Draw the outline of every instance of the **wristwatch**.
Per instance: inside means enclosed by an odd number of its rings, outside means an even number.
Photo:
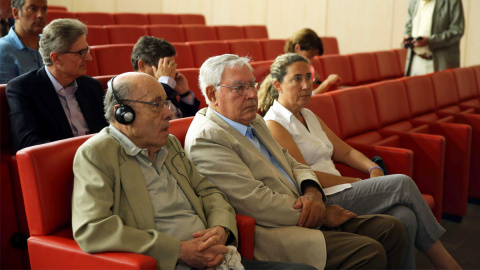
[[[189,94],[190,96],[191,90],[188,90],[188,91],[182,94],[179,94],[179,97],[182,98],[187,97]]]

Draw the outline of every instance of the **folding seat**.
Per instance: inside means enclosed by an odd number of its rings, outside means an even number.
[[[338,54],[339,54],[339,49],[338,42],[336,37],[321,37],[321,38],[323,45],[324,50],[323,55]]]
[[[471,148],[471,137],[472,131],[470,126],[461,124],[445,123],[414,124],[410,120],[411,113],[410,112],[406,88],[402,81],[394,80],[388,80],[369,85],[372,91],[378,116],[379,122],[381,127],[378,131],[384,134],[393,135],[404,133],[418,133],[439,135],[445,138],[445,172],[443,177],[444,181],[443,198],[443,213],[454,216],[458,219],[466,214],[467,206],[469,175]]]
[[[480,101],[478,97],[479,95],[476,83],[475,74],[473,69],[469,68],[457,68],[451,70],[455,78],[456,83],[457,87],[459,100],[459,104],[462,109],[466,109],[470,107],[476,109],[477,113],[480,108]]]
[[[445,71],[434,72],[428,76],[432,81],[435,97],[436,104],[436,108],[437,112],[442,113],[475,113],[475,108],[470,108],[464,109],[459,106],[460,101],[457,86],[453,73],[449,70],[443,70]]]
[[[242,57],[245,56],[249,57],[252,61],[260,61],[265,60],[263,54],[260,42],[256,40],[228,40],[224,42],[227,43],[229,48],[230,53],[235,54]]]
[[[113,13],[114,21],[115,19],[115,24],[120,25],[144,25],[149,24],[148,18],[146,14],[134,13]]]
[[[243,28],[244,27],[239,26],[227,25],[224,25],[220,26],[215,26],[216,35],[218,40],[226,40],[241,39],[245,39],[245,34]]]
[[[63,10],[48,10],[47,23],[49,23],[54,20],[56,19],[71,18],[75,18],[74,13]]]
[[[54,6],[48,5],[48,10],[49,12],[53,10],[66,11],[67,11],[67,8],[63,6]]]
[[[97,45],[101,45],[110,44],[107,31],[103,26],[97,25],[87,25],[88,32],[87,35],[87,41],[90,46]]]
[[[436,111],[435,97],[432,80],[430,79],[431,75],[422,76],[406,77],[399,80],[405,84],[411,112],[411,121],[417,124],[423,124],[431,122],[440,122],[465,124],[471,126],[472,130],[471,156],[470,163],[471,165],[469,174],[470,178],[469,189],[469,197],[480,199],[480,167],[475,164],[480,164],[480,115],[460,113],[443,113]]]
[[[87,62],[86,65],[87,73],[85,74],[92,77],[94,76],[98,76],[99,74],[96,57],[95,50],[96,46],[104,46],[102,45],[95,45],[90,47],[90,54],[92,58],[92,61]],[[87,40],[88,38],[88,33],[87,35]]]
[[[393,135],[386,134],[379,131],[380,125],[372,92],[369,87],[363,86],[350,88],[331,92],[327,94],[332,96],[335,105],[339,126],[339,137],[358,150],[363,152],[360,147],[365,145],[386,146],[412,150],[414,154],[413,171],[413,179],[416,183],[421,193],[431,195],[434,199],[435,205],[433,212],[436,218],[440,221],[442,208],[443,184],[443,179],[445,159],[445,139],[440,136],[425,134],[409,133],[405,133]]]
[[[185,36],[186,41],[198,41],[213,40],[217,40],[215,29],[213,26],[197,25],[183,25],[183,28]]]
[[[204,15],[200,14],[178,14],[179,22],[179,24],[184,24],[182,25],[189,24],[193,24],[206,25],[206,23]]]
[[[172,44],[175,48],[177,54],[175,57],[175,61],[177,64],[177,69],[182,68],[191,68],[195,67],[195,64],[194,59],[190,45],[183,42],[173,42]]]
[[[95,76],[102,75],[117,75],[125,72],[134,71],[130,59],[134,44],[111,44],[109,45],[104,45],[92,46],[92,49],[94,49],[96,58],[96,62],[98,69],[98,74]]]
[[[178,15],[174,14],[153,13],[148,13],[150,14],[146,14],[148,18],[149,24],[179,24],[179,20]]]
[[[278,56],[285,53],[284,51],[284,47],[286,42],[284,39],[259,39],[260,42],[262,46],[262,49],[265,60],[274,60]]]
[[[160,38],[162,38],[170,42],[184,42],[186,41],[185,36],[183,29],[180,25],[167,25],[154,24],[150,25],[146,25],[145,27],[149,36],[154,36]]]
[[[352,68],[353,80],[353,85],[359,85],[364,84],[372,82],[376,82],[380,80],[380,76],[378,66],[375,57],[374,53],[356,53],[348,55],[348,57]]]
[[[103,76],[98,76],[92,77],[97,80],[101,83],[101,84],[104,90],[105,90],[105,92],[108,87],[107,82],[108,84],[108,81],[113,77],[117,75],[101,75]]]
[[[399,59],[394,51],[389,50],[387,51],[378,51],[374,52],[378,68],[380,79],[383,80],[402,77],[404,73],[402,69],[400,64]]]
[[[75,17],[79,20],[88,25],[111,25],[115,24],[115,20],[114,19],[113,14],[104,12],[75,12]]]
[[[341,80],[341,86],[352,86],[354,81],[353,77],[352,68],[348,56],[344,55],[325,55],[321,57],[321,62],[324,74],[327,76],[331,74],[336,74],[340,76]]]
[[[243,28],[245,33],[245,37],[248,39],[267,39],[269,38],[267,28],[265,25],[244,25]]]
[[[178,69],[178,72],[182,73],[187,79],[190,89],[194,94],[196,98],[200,101],[199,109],[203,108],[208,106],[207,105],[206,100],[201,91],[198,80],[199,74],[199,68],[186,68],[182,69]]]
[[[404,48],[399,48],[401,49],[391,49],[396,53],[399,63],[400,63],[400,67],[404,75],[406,61],[407,57],[408,50]]]
[[[253,74],[256,79],[256,82],[261,83],[262,83],[264,79],[270,72],[270,67],[273,62],[273,60],[265,60],[263,61],[259,61],[251,62],[250,64],[253,69]]]
[[[147,35],[147,30],[144,26],[128,25],[107,25],[103,27],[107,30],[107,31],[110,44],[135,44],[141,36]]]
[[[228,46],[224,41],[199,41],[197,42],[187,42],[191,49],[195,65],[195,67],[200,68],[204,61],[210,57],[230,53]]]
[[[169,122],[170,124],[169,128],[170,134],[174,135],[180,142],[183,148],[186,135],[190,125],[194,118],[193,116],[190,117],[186,117],[172,120]]]
[[[475,75],[476,81],[477,90],[479,93],[480,96],[480,65],[476,65],[471,67],[470,67],[473,71]]]
[[[313,66],[315,72],[320,76],[320,80],[322,81],[326,79],[327,78],[329,74],[325,74],[322,63],[323,59],[322,57],[315,57],[311,62],[310,64]],[[329,91],[336,90],[337,88],[338,87],[332,86]],[[314,83],[314,87],[316,87],[315,85]],[[314,74],[311,75],[314,76]]]

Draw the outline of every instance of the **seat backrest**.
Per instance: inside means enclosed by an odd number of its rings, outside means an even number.
[[[171,44],[174,46],[177,54],[175,58],[175,60],[177,64],[177,68],[191,68],[195,67],[195,64],[192,52],[190,45],[183,42],[172,42]]]
[[[215,29],[213,26],[199,25],[183,25],[183,28],[186,41],[200,41],[213,40],[217,40]]]
[[[367,83],[371,82],[375,82],[380,80],[380,76],[378,66],[375,57],[374,53],[356,53],[348,55],[352,69],[352,72],[354,81],[354,85],[358,85]]]
[[[401,66],[397,55],[394,51],[389,50],[385,51],[378,51],[374,52],[379,72],[380,78],[382,80],[394,78],[398,78],[403,76],[403,70],[401,70]]]
[[[241,39],[245,39],[245,34],[243,29],[244,28],[240,26],[226,25],[222,25],[220,26],[214,26],[216,33],[217,39],[220,40],[226,40]]]
[[[101,45],[110,44],[107,31],[103,26],[97,25],[87,25],[88,32],[87,35],[87,41],[90,46],[97,45]]]
[[[184,143],[187,132],[190,125],[194,118],[193,116],[189,117],[188,117],[171,120],[169,128],[170,134],[174,135],[180,142],[182,146],[183,147],[184,147]]]
[[[338,54],[339,54],[339,49],[338,42],[336,37],[321,37],[321,38],[323,45],[324,51],[323,55]]]
[[[235,54],[241,57],[247,56],[248,57],[253,61],[260,61],[265,60],[263,54],[260,42],[258,40],[254,40],[250,39],[251,40],[227,40],[225,41],[228,45],[230,53]]]
[[[99,75],[116,75],[133,70],[130,59],[134,44],[112,44],[110,45],[104,45],[92,46],[92,48],[95,52],[98,70]]]
[[[122,44],[131,43],[135,44],[141,36],[147,35],[147,31],[144,26],[130,25],[107,25],[103,27],[107,30],[107,31],[110,44]]]
[[[322,63],[321,63],[323,58],[319,56],[315,56],[311,61],[311,65],[312,65],[315,71],[320,77],[322,81],[326,79],[327,78],[329,74],[325,74]],[[338,88],[333,86],[332,85],[331,90],[335,90]],[[315,74],[312,74],[312,76],[315,76]]]
[[[90,50],[90,54],[92,58],[92,61],[87,62],[87,75],[92,77],[94,76],[98,76],[99,74],[98,69],[96,56],[94,46],[91,46]],[[102,45],[95,45],[98,46],[104,46]],[[87,34],[87,38],[88,40],[88,36]]]
[[[477,91],[475,75],[473,70],[469,68],[456,68],[451,70],[455,78],[456,83],[457,87],[458,95],[460,101],[464,101],[478,97],[478,91]]]
[[[52,10],[56,10],[67,11],[68,9],[64,6],[56,6],[48,5],[48,11],[50,12]]]
[[[146,14],[149,22],[149,24],[179,24],[179,19],[177,14],[170,14],[152,13],[148,13],[150,14]]]
[[[148,18],[146,14],[134,13],[113,13],[114,21],[115,19],[115,24],[120,25],[144,25],[149,24]]]
[[[196,67],[200,68],[204,61],[210,57],[230,53],[228,46],[224,41],[199,41],[197,42],[187,42],[191,48],[194,61]]]
[[[179,24],[197,24],[206,25],[206,21],[204,15],[200,14],[178,14],[179,22]]]
[[[182,73],[186,78],[188,82],[190,89],[195,95],[195,96],[200,102],[199,109],[206,107],[207,107],[206,101],[200,89],[198,81],[199,73],[199,68],[187,68],[183,69],[178,69],[178,72]]]
[[[115,24],[114,16],[110,13],[104,12],[75,12],[75,18],[76,18],[82,22],[87,25],[95,25],[99,26],[106,25],[111,25]]]
[[[323,55],[321,61],[324,73],[327,76],[331,74],[336,74],[340,76],[342,81],[342,85],[353,85],[353,77],[352,70],[348,56],[344,55]]]
[[[457,87],[453,73],[449,70],[445,70],[443,71],[435,72],[428,75],[432,81],[435,96],[436,106],[437,110],[450,106],[454,106],[459,103],[458,92]]]
[[[17,158],[27,218],[31,236],[39,236],[50,235],[60,230],[70,228],[71,230],[71,204],[73,184],[73,171],[72,167],[74,156],[79,146],[93,135],[87,135],[25,148],[17,153]]]
[[[405,67],[407,56],[408,50],[403,48],[399,48],[401,49],[392,49],[396,54],[399,62],[400,64],[401,71],[403,72],[405,71]]]
[[[75,16],[73,12],[69,12],[64,10],[48,10],[47,23],[47,24],[56,19],[71,18],[75,18]]]
[[[11,138],[11,133],[9,113],[9,107],[6,96],[6,84],[0,84],[0,141],[0,153],[6,153],[10,154],[12,145]]]
[[[426,114],[433,113],[435,110],[435,104],[434,91],[432,83],[428,75],[422,76],[405,77],[397,80],[404,83],[406,91],[411,114],[411,118]]]
[[[480,94],[480,65],[477,65],[470,67],[472,69],[476,79],[476,84],[478,93]]]
[[[103,75],[101,76],[97,76],[93,77],[93,78],[98,80],[102,86],[102,88],[103,88],[105,92],[108,87],[107,82],[108,84],[108,81],[113,77],[117,75]]]
[[[339,124],[340,138],[344,139],[372,131],[376,131],[379,127],[378,118],[372,92],[367,86],[359,86],[341,90],[329,92],[328,95],[331,95],[334,101]]]
[[[265,60],[263,61],[259,61],[251,62],[250,64],[253,69],[253,74],[256,79],[256,82],[261,83],[262,83],[264,79],[270,72],[270,67],[273,62],[273,60]]]
[[[332,96],[328,94],[321,94],[319,95],[313,95],[310,100],[310,101],[306,107],[316,114],[319,118],[323,120],[326,125],[338,136],[340,136],[340,133],[338,119],[336,113],[336,108]]]
[[[282,54],[284,54],[284,48],[286,41],[283,39],[259,39],[260,42],[262,46],[263,55],[265,60],[275,60],[276,57]]]
[[[146,25],[145,27],[149,36],[154,36],[160,38],[162,38],[170,42],[184,42],[186,41],[184,32],[182,27],[179,25],[170,24],[170,25],[153,24],[151,25]]]
[[[379,82],[368,85],[371,88],[373,95],[380,126],[382,127],[396,123],[409,120],[410,116],[410,112],[408,100],[405,85],[401,81],[393,80]]]
[[[248,39],[267,39],[269,38],[267,28],[265,25],[245,25],[247,26],[243,26],[245,34],[245,37]]]

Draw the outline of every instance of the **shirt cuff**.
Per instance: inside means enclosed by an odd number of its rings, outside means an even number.
[[[173,90],[176,86],[176,81],[172,78],[167,76],[163,76],[158,79],[158,80],[161,84],[162,83],[169,85]]]
[[[301,190],[303,195],[305,188],[309,186],[314,186],[321,192],[323,201],[325,203],[327,203],[327,198],[322,188],[318,183],[318,182],[311,179],[307,179],[303,181],[302,180],[301,186]]]
[[[191,105],[194,105],[195,97],[194,92],[190,90],[189,89],[190,94],[188,96],[181,98],[180,97],[181,102]]]

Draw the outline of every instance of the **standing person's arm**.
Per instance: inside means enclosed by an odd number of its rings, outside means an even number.
[[[448,5],[448,14],[444,14],[445,16],[441,21],[435,13],[433,17],[434,22],[440,24],[444,31],[437,33],[433,33],[428,39],[428,45],[431,50],[448,47],[455,43],[459,42],[464,33],[464,16],[462,2],[461,0],[453,0],[449,1],[445,1],[445,5]]]

